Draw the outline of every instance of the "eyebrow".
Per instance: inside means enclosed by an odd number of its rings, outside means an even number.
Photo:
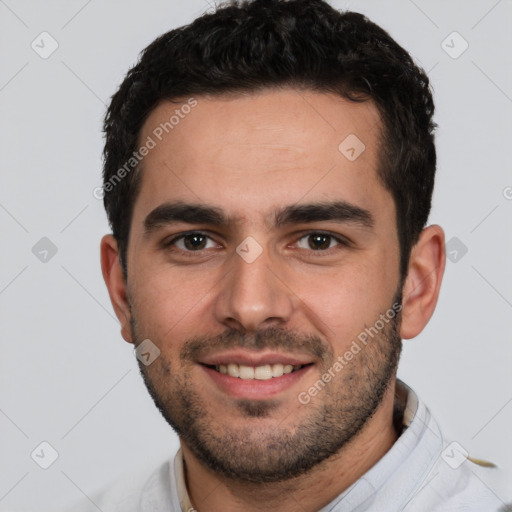
[[[342,223],[358,224],[362,227],[368,228],[372,228],[374,224],[374,217],[369,211],[360,207],[344,201],[336,201],[332,202],[321,202],[309,204],[295,205],[287,206],[275,215],[275,226],[278,227],[291,224],[306,223],[310,223],[322,221],[332,221]]]
[[[232,223],[230,219],[223,213],[221,209],[215,207],[196,204],[191,204],[180,202],[174,203],[165,203],[157,207],[148,214],[144,221],[144,227],[146,235],[166,225],[179,222],[194,224],[207,224],[224,227]]]
[[[374,218],[370,211],[344,201],[335,201],[331,202],[317,202],[308,204],[290,205],[280,209],[274,213],[274,219],[273,223],[276,228],[292,224],[321,222],[328,221],[358,225],[365,228],[372,228],[374,224]],[[191,224],[206,224],[222,228],[226,228],[236,223],[236,218],[225,214],[220,208],[201,204],[193,204],[181,202],[169,202],[158,206],[148,214],[143,223],[146,235],[169,224],[180,222]]]

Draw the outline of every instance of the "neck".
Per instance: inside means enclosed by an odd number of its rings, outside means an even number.
[[[215,473],[200,462],[183,441],[181,443],[187,487],[192,504],[198,512],[232,512],[242,510],[249,512],[260,512],[274,509],[283,512],[295,512],[298,507],[305,512],[315,512],[329,503],[354,483],[382,458],[395,442],[398,436],[393,425],[393,409],[395,385],[394,381],[389,387],[383,400],[379,407],[360,432],[339,452],[315,467],[306,474],[283,482],[258,484],[232,480]]]

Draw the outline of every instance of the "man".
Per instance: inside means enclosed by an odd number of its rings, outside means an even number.
[[[151,476],[92,500],[101,510],[232,511],[497,511],[502,503],[475,474],[479,466],[451,445],[447,451],[436,421],[410,388],[395,379],[402,339],[420,334],[435,310],[445,264],[443,229],[427,226],[436,164],[432,119],[434,108],[427,77],[385,31],[357,13],[340,13],[321,0],[258,0],[229,4],[157,39],[146,49],[113,98],[105,119],[104,203],[113,232],[101,241],[102,272],[125,340],[135,345],[142,376],[160,412],[180,437],[181,450]]]

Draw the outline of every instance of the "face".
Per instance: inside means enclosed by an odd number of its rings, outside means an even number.
[[[299,475],[340,450],[365,424],[379,406],[396,369],[400,348],[398,303],[400,299],[399,252],[394,202],[378,178],[380,118],[372,102],[352,103],[333,95],[284,89],[234,97],[196,98],[197,104],[162,136],[161,128],[182,104],[161,103],[148,117],[139,139],[144,143],[150,136],[156,143],[143,160],[140,190],[134,208],[127,254],[128,268],[127,293],[130,309],[130,333],[126,338],[137,344],[149,338],[161,352],[150,365],[139,365],[153,400],[184,443],[205,465],[229,477],[253,482],[276,481]]]

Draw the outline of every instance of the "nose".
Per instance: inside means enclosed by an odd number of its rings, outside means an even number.
[[[214,313],[217,321],[231,328],[244,331],[257,331],[265,328],[283,326],[289,321],[293,311],[293,293],[285,283],[276,261],[272,262],[267,251],[263,251],[255,260],[245,259],[237,253],[232,254],[229,270],[220,283],[214,306]]]

